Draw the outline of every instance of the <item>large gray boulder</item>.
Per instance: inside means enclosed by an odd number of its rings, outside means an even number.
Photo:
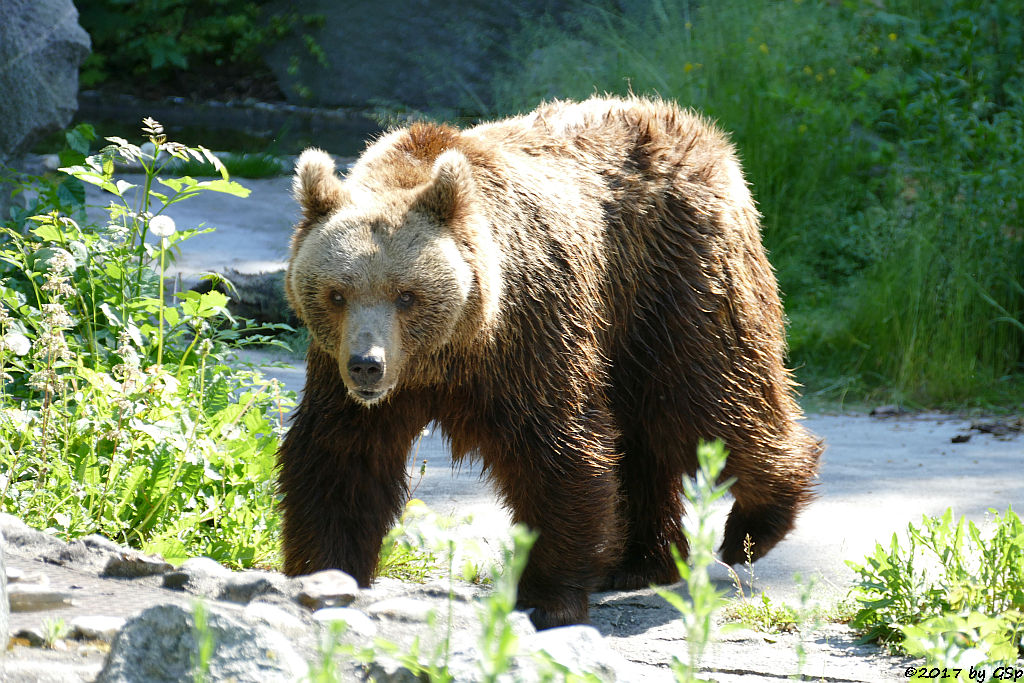
[[[78,13],[71,0],[0,0],[0,165],[13,165],[40,139],[67,126],[77,108],[78,74],[79,66],[90,52],[90,37],[78,24]],[[0,219],[7,218],[9,187],[0,186]]]
[[[511,59],[509,41],[524,19],[562,12],[569,1],[512,0],[500,3],[489,0],[453,0],[444,4],[425,0],[353,0],[345,3],[334,0],[309,0],[302,5],[305,15],[323,15],[324,27],[308,32],[322,50],[327,65],[319,63],[306,47],[304,35],[294,35],[270,48],[266,59],[287,96],[294,102],[323,106],[366,106],[380,103],[397,104],[437,113],[458,110],[480,113],[490,105],[490,82],[500,67]],[[291,2],[277,4],[278,8],[291,7]]]
[[[272,683],[300,680],[307,672],[307,665],[292,645],[281,634],[262,625],[249,623],[215,606],[205,607],[205,625],[197,624],[195,611],[171,604],[150,607],[128,622],[115,638],[96,683],[170,683],[193,679],[198,671],[206,680],[231,680],[240,683]]]

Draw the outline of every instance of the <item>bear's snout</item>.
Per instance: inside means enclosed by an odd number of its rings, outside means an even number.
[[[368,389],[376,386],[384,376],[385,366],[385,360],[383,353],[372,351],[364,354],[354,354],[350,356],[347,367],[349,375],[354,385],[359,389]]]

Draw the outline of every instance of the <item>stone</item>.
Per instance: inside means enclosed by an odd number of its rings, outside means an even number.
[[[229,578],[233,575],[232,571],[210,558],[204,557],[189,558],[181,564],[178,568],[163,575],[163,587],[175,590],[182,590],[195,595],[212,598],[219,596]]]
[[[160,557],[144,554],[134,549],[121,546],[99,535],[91,535],[75,541],[43,548],[39,555],[45,562],[97,573],[101,576],[119,578],[137,578],[162,574],[174,568]]]
[[[443,613],[439,605],[426,600],[404,597],[388,598],[372,604],[366,609],[367,614],[375,618],[404,622],[426,622],[431,616]]]
[[[47,555],[56,555],[65,550],[68,544],[50,535],[31,528],[18,518],[5,513],[0,513],[0,531],[3,535],[8,549],[16,550],[21,554],[32,556],[38,556],[46,560]]]
[[[19,158],[40,138],[66,127],[77,108],[78,68],[90,51],[90,37],[78,24],[78,13],[71,0],[5,0],[3,9],[4,21],[0,23],[0,89],[5,95],[0,101],[0,156],[9,159]]]
[[[9,638],[10,616],[10,607],[8,597],[8,581],[9,571],[5,564],[4,551],[5,541],[2,533],[0,533],[0,652],[6,650]]]
[[[92,683],[100,669],[101,661],[94,655],[83,656],[79,653],[69,653],[33,648],[17,648],[0,659],[0,681],[7,683]]]
[[[301,604],[313,610],[329,607],[342,607],[351,604],[360,591],[356,580],[348,574],[339,570],[332,569],[317,572],[297,579],[299,589],[296,600]]]
[[[645,675],[635,665],[613,650],[597,630],[591,626],[576,625],[549,629],[538,633],[527,639],[522,652],[529,653],[545,652],[552,661],[575,673],[592,673],[603,681],[641,681]]]
[[[304,28],[269,47],[265,58],[287,97],[293,102],[321,106],[364,106],[385,102],[433,112],[467,110],[481,113],[491,102],[491,81],[512,57],[507,42],[523,20],[546,13],[553,17],[571,3],[524,0],[496,3],[485,0],[465,0],[445,10],[427,0],[395,0],[385,3],[363,0],[340,3],[330,0],[307,0],[302,11],[325,17],[322,28]],[[305,45],[307,33],[321,49],[326,65],[317,61]],[[270,9],[291,9],[291,4],[280,0]]]
[[[78,25],[78,14],[71,0],[3,0],[0,25],[0,109],[0,166],[14,164],[37,142],[46,136],[67,127],[77,107],[78,69],[90,50],[90,36]],[[0,219],[7,218],[10,201],[10,186],[0,185]]]
[[[339,622],[345,624],[345,634],[368,640],[372,640],[378,633],[378,624],[365,613],[357,609],[346,607],[331,607],[320,609],[313,613],[313,619],[328,628],[332,625]]]
[[[12,636],[16,639],[24,640],[30,647],[44,647],[46,640],[40,626],[32,626],[34,627],[22,628],[15,632]]]
[[[198,666],[196,659],[203,633],[197,632],[194,609],[170,604],[153,606],[129,621],[114,639],[97,683],[167,683],[193,679],[198,670],[205,669],[203,679],[208,680],[232,680],[238,683],[270,683],[299,680],[307,673],[307,664],[283,635],[259,624],[250,624],[215,606],[205,606],[206,633],[212,642],[212,651],[204,666]]]
[[[96,640],[110,643],[125,624],[127,620],[121,617],[96,615],[98,616],[82,616],[72,619],[69,625],[69,637],[79,640]]]
[[[148,555],[135,551],[127,551],[118,553],[110,557],[104,568],[102,575],[106,577],[127,578],[138,578],[163,574],[174,569],[173,566],[168,563],[160,556]]]
[[[63,608],[72,605],[71,594],[52,589],[47,585],[21,584],[14,584],[8,588],[8,598],[11,612],[24,612],[39,611]]]
[[[267,595],[287,595],[292,589],[291,580],[280,574],[254,570],[233,574],[226,580],[219,594],[218,599],[241,604],[246,604],[258,596]]]
[[[262,601],[258,599],[247,604],[243,612],[243,618],[250,623],[261,624],[281,633],[286,636],[293,639],[309,636],[310,626],[300,618],[279,605]]]

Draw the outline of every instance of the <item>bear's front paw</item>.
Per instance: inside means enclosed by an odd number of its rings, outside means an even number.
[[[516,608],[527,612],[534,627],[538,630],[578,624],[585,624],[589,623],[588,595],[584,592],[573,591],[572,595],[566,596],[558,600],[548,600],[541,605],[527,599],[520,599]]]

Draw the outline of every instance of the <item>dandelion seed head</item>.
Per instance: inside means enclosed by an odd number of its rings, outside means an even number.
[[[176,231],[176,226],[174,221],[171,217],[164,215],[152,217],[149,222],[149,230],[153,235],[164,238],[168,237]]]

